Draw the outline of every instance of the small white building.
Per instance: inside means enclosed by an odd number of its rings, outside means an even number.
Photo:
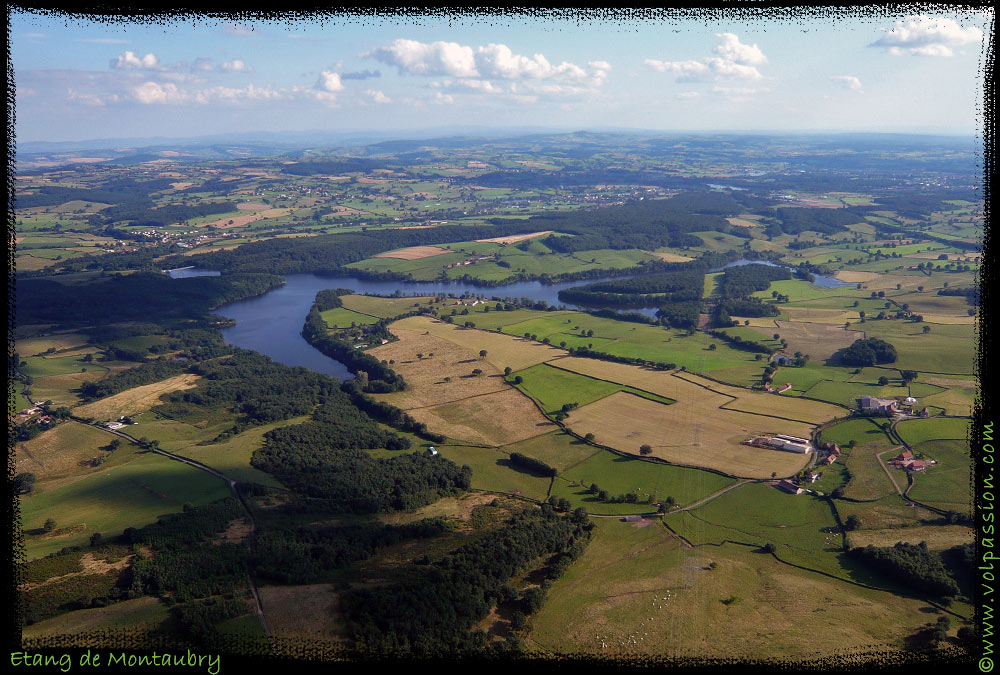
[[[439,454],[437,450],[432,446],[427,448],[427,456],[432,457],[436,456]]]

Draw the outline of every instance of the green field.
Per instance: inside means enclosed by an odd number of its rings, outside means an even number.
[[[435,446],[442,456],[461,466],[466,464],[472,468],[472,488],[482,490],[522,495],[537,500],[547,499],[551,479],[539,476],[517,468],[510,464],[508,457],[509,453],[501,450],[457,445]]]
[[[111,604],[105,607],[76,610],[24,627],[23,636],[26,640],[56,635],[69,635],[109,629],[130,629],[141,628],[154,629],[161,626],[170,617],[167,605],[157,598],[149,597],[141,597]]]
[[[966,418],[928,418],[926,419],[912,419],[899,422],[896,426],[896,431],[902,439],[912,446],[926,441],[942,439],[954,439],[965,440],[968,436],[970,420]]]
[[[560,474],[554,483],[552,494],[569,499],[574,507],[581,506],[589,512],[597,514],[618,514],[655,512],[657,507],[642,503],[652,495],[657,501],[672,497],[678,505],[685,505],[707,496],[734,483],[734,479],[706,471],[655,463],[621,456],[608,451],[600,451],[585,461]],[[595,482],[601,490],[607,490],[612,497],[633,492],[639,495],[639,503],[604,504],[586,490]]]
[[[972,477],[970,457],[968,444],[964,441],[954,440],[934,440],[920,443],[914,446],[915,453],[924,458],[936,460],[937,464],[932,465],[922,472],[914,472],[912,477],[913,483],[907,495],[920,502],[939,508],[970,514],[972,503],[971,481]]]
[[[564,404],[576,404],[582,406],[620,391],[626,391],[645,398],[666,404],[673,403],[670,399],[627,386],[601,380],[542,364],[518,372],[513,375],[522,377],[523,381],[517,388],[539,403],[549,416],[559,411]]]
[[[342,307],[322,311],[321,316],[329,328],[349,328],[355,325],[367,325],[376,323],[379,319],[378,318],[347,309]]]
[[[117,536],[128,526],[140,527],[152,522],[162,515],[181,511],[184,503],[189,502],[195,505],[206,504],[229,495],[229,489],[223,481],[191,466],[153,454],[148,454],[126,464],[112,467],[84,477],[69,484],[21,500],[21,515],[25,532],[40,530],[47,518],[56,520],[57,530],[48,534],[26,534],[25,543],[28,560],[59,551],[64,547],[86,544],[93,533],[98,532],[105,537]]]

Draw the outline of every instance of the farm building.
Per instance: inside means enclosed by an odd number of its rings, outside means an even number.
[[[437,450],[433,447],[431,446],[432,447],[428,447],[427,452],[426,451],[427,456],[432,457],[436,456],[439,454]]]
[[[915,460],[908,464],[906,468],[911,471],[923,471],[927,468],[927,463],[923,460]]]
[[[836,461],[840,454],[829,453],[827,457],[823,460],[825,464],[830,465]]]
[[[785,479],[776,484],[778,488],[788,493],[797,495],[805,492],[805,490],[789,480]]]
[[[768,445],[782,450],[804,454],[810,452],[812,448],[807,440],[796,437],[777,435],[763,441],[763,442]]]
[[[773,362],[779,365],[786,365],[794,363],[794,359],[784,354],[778,353],[773,356],[772,361]]]
[[[896,401],[892,399],[882,399],[865,395],[860,398],[861,409],[867,411],[877,411],[896,412],[898,405]]]

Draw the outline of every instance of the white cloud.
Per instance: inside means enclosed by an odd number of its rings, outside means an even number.
[[[261,88],[251,84],[246,87],[240,88],[231,88],[219,86],[197,91],[193,97],[195,102],[204,104],[212,102],[241,103],[256,100],[276,100],[285,98],[285,94],[268,86]]]
[[[127,70],[144,69],[148,70],[157,68],[158,64],[158,59],[153,53],[149,53],[139,58],[135,52],[128,50],[109,62],[112,69]]]
[[[703,58],[699,60],[671,61],[664,61],[653,59],[645,59],[644,63],[655,70],[675,75],[678,82],[695,82],[728,79],[755,81],[764,79],[757,66],[768,63],[767,58],[756,44],[748,45],[741,43],[737,35],[730,33],[716,34],[722,40],[713,50],[718,56]]]
[[[689,91],[687,92],[682,92],[677,94],[675,98],[682,100],[693,100],[698,98],[702,95],[699,92]]]
[[[221,70],[228,72],[253,72],[253,69],[245,64],[241,59],[235,59],[234,60],[228,61],[221,64]]]
[[[921,15],[902,21],[897,21],[894,27],[878,40],[868,46],[885,48],[889,54],[896,56],[904,55],[933,56],[949,57],[953,55],[952,48],[981,42],[984,33],[978,27],[972,26],[963,29],[954,19],[933,17]]]
[[[478,77],[479,73],[476,69],[474,52],[471,47],[460,45],[456,43],[440,41],[428,44],[406,39],[397,39],[387,47],[380,47],[361,55],[362,57],[373,58],[391,66],[396,66],[399,72],[418,75],[464,77]]]
[[[188,95],[172,83],[161,84],[153,81],[148,81],[132,89],[132,95],[135,100],[143,104],[174,104],[183,103],[188,100]]]
[[[729,32],[715,35],[723,41],[712,50],[725,61],[748,66],[757,66],[767,64],[768,60],[756,44],[750,45],[742,44],[737,35]]]
[[[204,72],[213,71],[215,68],[210,58],[206,57],[197,57],[191,67],[191,71]]]
[[[432,102],[436,104],[450,104],[454,103],[454,99],[451,95],[443,94],[439,91],[435,92],[435,96]]]
[[[861,82],[856,76],[842,75],[830,77],[831,81],[841,82],[845,88],[855,91],[859,93],[864,93]]]
[[[385,95],[382,91],[369,89],[364,92],[376,103],[391,103],[391,99]]]
[[[68,100],[92,106],[99,107],[105,106],[109,103],[117,103],[121,98],[116,94],[109,94],[102,96],[91,93],[80,93],[71,88],[68,91]]]
[[[603,85],[612,67],[607,61],[591,61],[584,67],[565,61],[554,65],[541,52],[530,56],[516,54],[506,45],[493,43],[483,46],[473,47],[451,42],[422,43],[414,40],[398,39],[389,45],[361,54],[365,58],[372,58],[397,68],[401,74],[451,77],[457,80],[433,83],[434,88],[450,88],[454,91],[486,93],[513,93],[513,87],[504,87],[496,82],[551,83],[546,85],[530,85],[533,91],[555,94],[576,93],[581,90],[591,91]]]
[[[334,93],[342,91],[344,86],[338,73],[329,71],[322,71],[316,84],[316,88],[323,92]]]

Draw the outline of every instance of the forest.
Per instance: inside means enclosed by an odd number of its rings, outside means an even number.
[[[841,363],[845,365],[863,367],[896,362],[897,352],[893,345],[879,338],[858,339],[848,347],[839,352],[838,357]]]

